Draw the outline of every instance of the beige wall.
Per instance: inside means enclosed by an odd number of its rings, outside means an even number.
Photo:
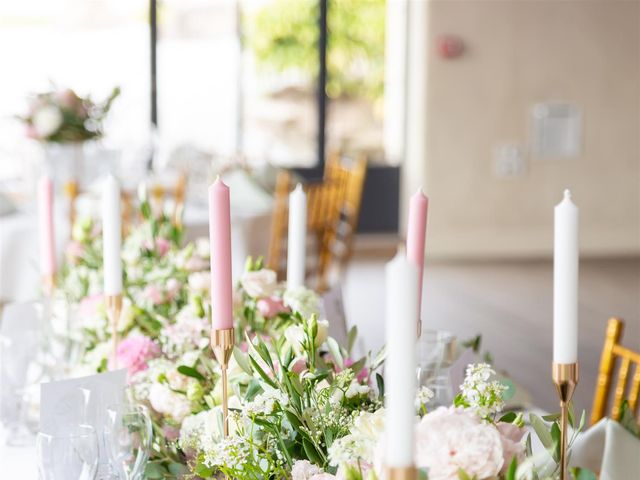
[[[640,255],[640,1],[631,0],[556,0],[432,0],[428,15],[427,139],[424,184],[431,200],[427,241],[429,257],[539,256],[551,254],[553,206],[561,199],[563,188],[570,187],[581,214],[581,245],[583,255]],[[577,159],[533,160],[526,149],[529,138],[529,112],[534,103],[551,100],[573,102],[583,110],[582,154]],[[503,179],[493,174],[493,148],[508,141],[524,145],[528,172],[522,177]],[[457,34],[465,41],[466,51],[459,59],[445,60],[435,55],[434,36],[444,33]]]

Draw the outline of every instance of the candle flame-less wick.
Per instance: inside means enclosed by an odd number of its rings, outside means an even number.
[[[295,186],[295,191],[302,191],[303,189],[303,187],[301,183],[297,183],[296,188]]]
[[[571,199],[571,193],[569,189],[565,189],[564,192],[564,198],[567,199]]]
[[[220,174],[217,174],[216,176],[215,183],[217,183],[221,181]]]

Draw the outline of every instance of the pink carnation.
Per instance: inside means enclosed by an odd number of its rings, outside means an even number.
[[[257,305],[258,310],[263,317],[267,318],[271,318],[276,316],[277,314],[288,311],[288,308],[284,306],[282,299],[278,297],[272,296],[273,297],[268,297],[258,300]]]
[[[159,347],[148,337],[140,335],[128,337],[118,344],[117,353],[118,367],[125,367],[129,370],[129,375],[133,375],[138,372],[148,369],[147,361],[159,355],[160,351]]]

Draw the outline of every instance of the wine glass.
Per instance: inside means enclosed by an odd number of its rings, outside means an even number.
[[[449,332],[441,331],[425,330],[419,339],[418,354],[418,383],[419,387],[427,386],[434,394],[433,398],[427,403],[427,407],[431,409],[445,405],[450,405],[453,399],[453,391],[450,374],[450,368],[453,362],[455,354],[455,336]]]
[[[42,377],[43,369],[39,358],[42,336],[39,330],[28,329],[23,331],[16,331],[0,335],[0,420],[10,432],[7,438],[7,444],[12,446],[33,445],[34,435],[37,430],[37,419],[34,423],[31,413],[31,406],[33,402],[33,389]]]
[[[36,439],[36,450],[40,480],[93,480],[96,474],[98,462],[98,442],[96,433],[93,427],[86,425],[78,425],[54,434],[39,432]]]
[[[143,478],[146,465],[150,455],[152,440],[152,423],[146,407],[132,403],[122,403],[107,407],[107,418],[105,428],[105,440],[112,469],[117,476],[119,480],[139,480]]]

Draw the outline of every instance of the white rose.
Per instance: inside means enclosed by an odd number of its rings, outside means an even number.
[[[210,290],[211,280],[211,276],[210,272],[206,271],[207,272],[196,272],[189,275],[188,280],[189,287],[198,292],[206,293]]]
[[[360,395],[364,395],[368,394],[370,390],[369,386],[360,384],[354,380],[350,384],[345,393],[346,398],[353,398]]]
[[[294,312],[300,313],[303,318],[307,318],[314,314],[319,314],[320,308],[320,301],[318,296],[314,291],[302,286],[301,286],[286,290],[283,296],[283,302],[285,306],[290,308]]]
[[[209,239],[205,237],[202,237],[195,240],[195,251],[198,256],[202,258],[209,258],[210,254],[210,246]]]
[[[243,288],[250,297],[259,298],[269,297],[276,293],[277,285],[277,276],[276,272],[268,269],[260,269],[262,270],[245,272],[241,280],[241,284]]]
[[[151,387],[149,393],[149,401],[154,410],[162,414],[172,417],[176,422],[181,423],[184,418],[191,413],[191,406],[189,400],[183,395],[177,394],[164,385],[155,382]]]
[[[503,465],[503,450],[499,432],[494,426],[484,422],[471,412],[453,407],[440,407],[422,418],[416,428],[416,465],[421,468],[428,468],[430,480],[458,480],[458,470],[463,469],[470,477],[482,479],[491,478],[498,475]]]
[[[38,137],[45,138],[55,133],[59,129],[63,122],[63,117],[58,107],[54,106],[45,106],[36,112],[33,118],[33,126],[38,136]]]

